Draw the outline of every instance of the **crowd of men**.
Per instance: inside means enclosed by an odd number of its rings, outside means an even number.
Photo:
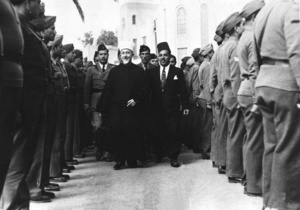
[[[56,196],[51,191],[59,190],[58,182],[66,182],[70,177],[63,173],[69,173],[79,163],[75,158],[84,158],[86,150],[96,144],[96,160],[110,162],[115,161],[114,170],[120,170],[127,166],[131,168],[144,167],[153,155],[155,163],[160,163],[166,155],[172,167],[181,167],[178,158],[183,143],[195,153],[201,153],[202,159],[211,159],[213,167],[217,168],[219,174],[226,174],[230,183],[241,183],[245,194],[251,196],[263,196],[263,209],[293,210],[300,209],[300,129],[300,103],[299,99],[300,77],[300,45],[299,6],[291,0],[275,0],[268,4],[261,0],[252,0],[239,12],[233,13],[218,25],[214,39],[219,47],[215,51],[212,44],[196,48],[191,55],[183,58],[180,68],[176,67],[177,61],[167,42],[162,42],[157,45],[158,55],[151,54],[148,46],[144,45],[140,46],[139,55],[142,61],[137,66],[132,62],[135,45],[129,41],[118,42],[119,53],[118,57],[120,64],[116,66],[108,62],[109,51],[103,43],[99,45],[94,57],[94,63],[84,64],[82,52],[70,44],[63,45],[63,35],[56,35],[55,26],[56,16],[45,16],[44,4],[39,0],[0,0],[0,137],[0,183],[1,209],[29,209],[29,201],[48,202]]]

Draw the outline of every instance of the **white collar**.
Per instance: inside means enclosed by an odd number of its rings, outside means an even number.
[[[160,65],[160,77],[161,79],[162,72],[165,67],[166,77],[167,79],[169,70],[170,67],[170,63],[168,66],[164,67]]]

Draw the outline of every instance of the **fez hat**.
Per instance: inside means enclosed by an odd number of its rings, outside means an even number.
[[[82,51],[81,51],[77,49],[74,50],[75,55],[75,59],[83,57],[83,55]]]
[[[133,42],[129,41],[122,41],[117,45],[119,46],[119,50],[121,51],[125,49],[128,49],[132,51],[133,53],[134,51],[135,44]]]
[[[157,45],[158,52],[161,52],[163,50],[168,50],[171,55],[171,51],[167,42],[162,42]]]
[[[211,44],[209,44],[202,48],[201,52],[200,50],[200,55],[205,56],[211,52],[212,50],[213,52],[213,45]]]
[[[98,51],[104,50],[108,50],[104,44],[102,42],[98,47]]]
[[[67,54],[73,51],[74,49],[74,45],[72,44],[65,44],[67,45],[63,45],[63,47],[65,50]]]
[[[54,25],[56,21],[56,16],[45,16],[44,20],[45,22],[45,29],[47,29],[53,26],[54,26]]]
[[[265,5],[265,4],[264,0],[253,0],[251,1],[245,5],[240,14],[241,17],[246,18],[247,18],[254,13],[262,9]]]
[[[139,51],[140,53],[145,51],[149,51],[150,53],[150,48],[149,47],[145,45],[141,45]]]
[[[53,47],[54,46],[58,46],[62,44],[63,39],[63,35],[56,35],[54,41],[50,41],[48,44],[48,46]]]
[[[236,25],[242,21],[242,17],[239,14],[239,12],[234,12],[236,13],[231,14],[224,22],[222,29],[223,32],[226,33],[230,32]]]
[[[185,57],[181,59],[182,63],[186,64],[187,62],[191,57],[189,56],[185,56]]]
[[[192,51],[194,52],[191,54],[192,57],[197,59],[199,56],[200,48],[196,48]]]

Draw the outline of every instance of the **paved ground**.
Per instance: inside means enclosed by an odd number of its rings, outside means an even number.
[[[229,184],[225,175],[219,175],[216,169],[211,167],[211,161],[204,160],[200,159],[200,155],[185,151],[179,159],[182,163],[181,168],[171,168],[167,159],[163,163],[155,165],[151,162],[147,168],[131,169],[127,169],[116,171],[112,170],[113,163],[99,162],[94,161],[93,155],[79,160],[80,164],[70,173],[71,179],[66,183],[60,184],[62,190],[56,193],[56,198],[51,203],[43,204],[31,204],[31,210],[260,210],[262,206],[262,199],[255,197],[249,197],[243,194],[243,187],[239,184]]]

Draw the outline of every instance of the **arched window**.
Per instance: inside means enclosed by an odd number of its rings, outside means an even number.
[[[181,35],[186,34],[187,28],[186,11],[183,7],[182,7],[178,9],[177,14],[177,35]]]
[[[122,27],[125,27],[125,18],[122,18]]]
[[[132,24],[135,25],[136,23],[136,15],[133,15],[132,18]]]
[[[202,4],[201,7],[201,11],[200,9],[201,13],[201,44],[202,46],[208,44],[209,42],[209,32],[208,21],[209,23],[208,16],[208,9],[207,4]]]

